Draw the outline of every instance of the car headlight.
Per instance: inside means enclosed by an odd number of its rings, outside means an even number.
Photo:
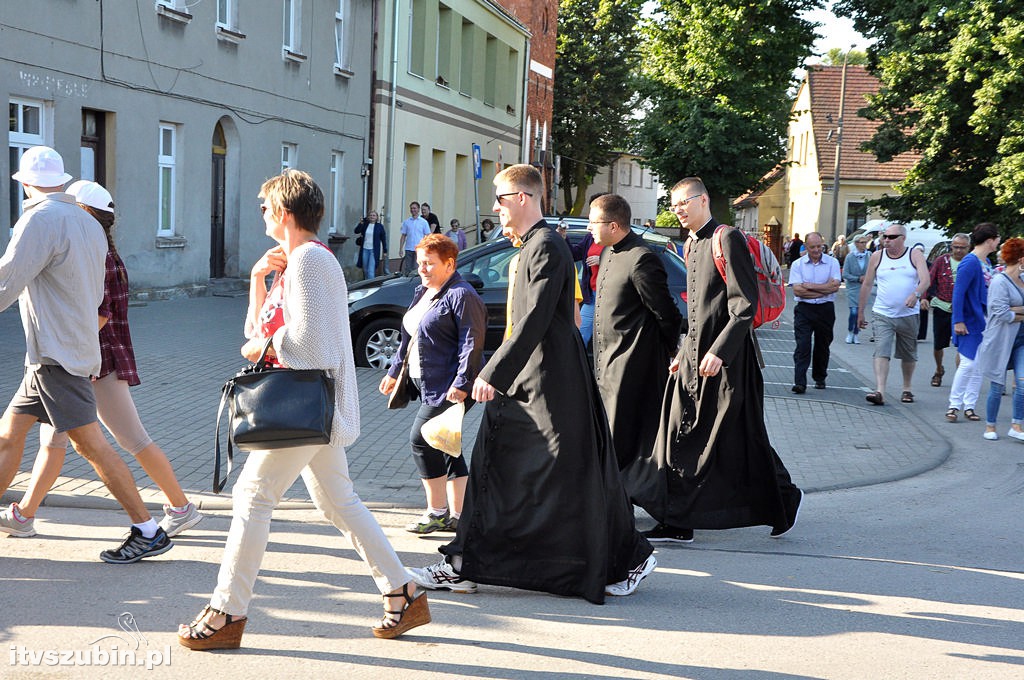
[[[347,298],[348,304],[351,304],[362,299],[380,289],[378,288],[365,288],[361,289],[348,291]]]

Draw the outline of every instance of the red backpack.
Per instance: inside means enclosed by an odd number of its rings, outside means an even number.
[[[757,279],[758,291],[757,306],[752,326],[756,328],[770,323],[772,329],[778,329],[780,325],[779,319],[785,307],[786,298],[785,285],[781,266],[773,252],[766,245],[750,234],[740,231],[744,237],[752,260]],[[712,238],[712,252],[716,267],[723,280],[727,282],[726,261],[723,251],[722,242],[725,230],[734,228],[727,225],[717,225]],[[686,243],[688,251],[689,239]]]

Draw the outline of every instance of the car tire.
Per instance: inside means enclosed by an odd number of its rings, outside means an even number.
[[[400,328],[401,319],[397,317],[388,317],[370,322],[363,328],[356,339],[354,350],[354,357],[356,366],[386,369],[390,366],[392,358],[397,352],[401,337]]]

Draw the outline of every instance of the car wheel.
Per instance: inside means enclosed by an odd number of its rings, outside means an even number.
[[[370,323],[359,333],[354,350],[356,365],[381,369],[386,369],[390,366],[393,356],[397,353],[401,337],[398,318],[377,319]]]

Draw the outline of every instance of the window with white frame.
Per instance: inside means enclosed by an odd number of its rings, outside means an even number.
[[[281,168],[282,172],[287,169],[295,168],[297,164],[298,156],[297,144],[291,143],[283,143],[281,153]]]
[[[338,0],[338,4],[335,14],[335,70],[351,74],[351,44],[352,40],[351,33],[351,0]]]
[[[169,123],[160,123],[159,127],[158,168],[158,236],[174,236],[176,192],[177,138],[177,126]]]
[[[301,0],[283,0],[283,47],[286,54],[301,55]]]
[[[187,0],[156,0],[155,5],[155,9],[157,14],[170,20],[180,22],[186,24],[190,23],[193,17],[189,10]]]
[[[329,232],[334,233],[340,233],[344,231],[342,206],[343,192],[343,167],[344,153],[339,151],[332,151],[331,155],[329,197]]]
[[[12,174],[16,172],[22,155],[31,147],[45,144],[46,120],[47,110],[43,101],[17,98],[10,98],[9,103],[9,167]],[[23,191],[20,183],[12,179],[10,189],[9,227],[13,227],[22,214]]]
[[[232,29],[237,28],[236,4],[235,0],[217,0],[217,24],[225,28]]]

